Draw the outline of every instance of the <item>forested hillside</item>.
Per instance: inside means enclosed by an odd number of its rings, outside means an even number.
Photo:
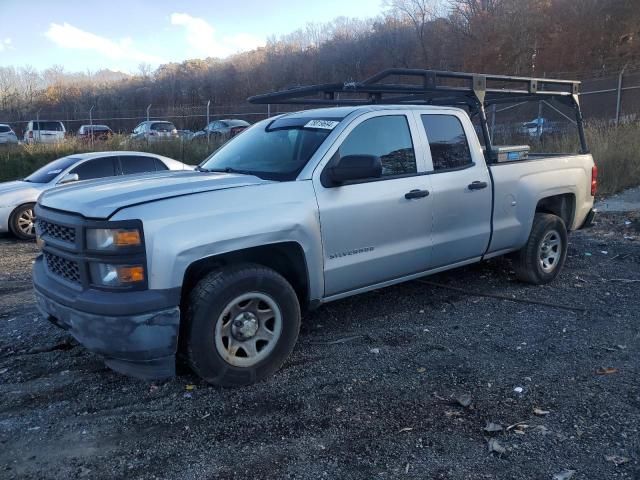
[[[135,76],[106,71],[91,74],[66,72],[63,65],[42,72],[26,67],[0,66],[0,116],[18,118],[21,112],[41,111],[43,116],[87,111],[92,104],[100,111],[123,115],[151,104],[169,109],[177,105],[201,105],[209,99],[213,105],[239,105],[250,95],[300,84],[360,79],[387,67],[414,67],[544,76],[590,78],[615,72],[624,66],[640,66],[640,4],[637,0],[410,0],[388,1],[384,15],[364,21],[340,18],[328,24],[310,24],[305,28],[279,38],[271,38],[265,47],[224,59],[207,58],[163,65],[153,71],[145,64]]]

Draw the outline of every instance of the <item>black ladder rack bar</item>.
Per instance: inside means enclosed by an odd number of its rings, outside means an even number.
[[[296,87],[281,91],[249,97],[248,102],[256,104],[300,104],[305,103],[321,105],[351,105],[385,103],[392,103],[383,96],[391,94],[421,95],[422,99],[413,98],[405,99],[391,99],[394,103],[428,104],[440,98],[455,96],[468,98],[476,93],[480,84],[485,95],[485,104],[508,102],[514,96],[524,97],[529,100],[558,97],[570,97],[579,93],[580,81],[482,74],[415,69],[405,69],[395,68],[385,70],[361,82],[333,83]],[[420,78],[424,81],[421,85],[413,84],[379,83],[393,76]],[[462,80],[467,86],[454,86],[442,84],[443,80]],[[336,94],[366,95],[366,98],[337,98]],[[322,95],[322,98],[315,98],[312,103],[310,97]]]
[[[248,101],[254,104],[285,104],[327,106],[348,105],[352,106],[381,104],[414,105],[465,106],[480,116],[485,145],[491,147],[484,109],[493,104],[548,100],[556,100],[574,108],[580,140],[582,153],[588,153],[584,132],[579,102],[580,81],[498,75],[417,69],[392,68],[380,72],[360,82],[332,83],[295,87],[289,89],[250,97]],[[394,76],[418,78],[422,83],[380,83]],[[457,83],[454,85],[446,85],[447,81]]]

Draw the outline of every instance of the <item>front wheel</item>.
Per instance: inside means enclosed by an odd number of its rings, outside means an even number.
[[[12,212],[9,222],[9,226],[13,234],[20,239],[25,240],[31,240],[35,239],[35,224],[34,203],[29,203],[20,206]]]
[[[200,377],[212,384],[228,387],[248,385],[257,382],[278,370],[292,351],[298,336],[300,325],[300,307],[295,291],[283,277],[273,270],[257,265],[244,265],[233,267],[224,267],[205,276],[196,286],[190,294],[186,318],[186,333],[187,355],[192,368]]]
[[[519,280],[529,283],[539,285],[551,282],[559,273],[566,259],[568,243],[567,231],[564,221],[556,215],[536,212],[529,238],[525,246],[514,255],[513,261],[514,269]]]

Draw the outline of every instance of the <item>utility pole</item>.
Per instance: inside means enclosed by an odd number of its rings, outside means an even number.
[[[150,109],[152,105],[153,104],[149,104],[146,110],[146,120],[149,121],[150,113]]]
[[[90,133],[90,140],[91,146],[93,149],[94,136],[94,132],[92,126],[93,126],[92,117],[92,112],[94,108],[95,104],[90,107],[89,113],[90,127],[89,135]]]
[[[540,141],[542,136],[543,130],[542,118],[543,106],[543,102],[539,100],[538,105],[538,109],[537,124],[537,128],[536,132],[538,141]]]
[[[210,131],[209,127],[210,119],[210,100],[208,100],[207,103],[206,123],[207,141],[207,147],[209,147],[210,139]]]
[[[616,126],[619,124],[621,111],[621,100],[622,94],[623,76],[626,69],[628,65],[628,63],[623,66],[618,76],[617,93],[616,107],[616,111],[615,122]]]
[[[496,105],[495,103],[491,105],[491,138],[492,142],[494,142],[495,128],[496,109]]]

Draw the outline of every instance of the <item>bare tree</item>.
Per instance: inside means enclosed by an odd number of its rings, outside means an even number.
[[[427,33],[429,24],[438,17],[443,3],[439,0],[385,0],[385,5],[403,17],[409,20],[413,26],[422,52],[424,62],[428,65],[430,60],[429,49],[427,42]]]

